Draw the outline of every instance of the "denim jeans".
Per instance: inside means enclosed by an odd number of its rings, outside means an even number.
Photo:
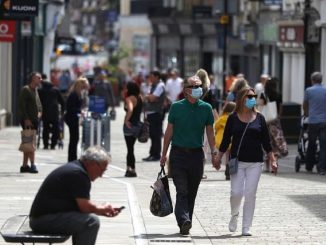
[[[186,221],[192,221],[193,211],[194,211],[195,199],[197,194],[198,188],[202,178],[203,173],[204,155],[203,151],[191,152],[185,152],[181,150],[172,147],[170,152],[169,163],[171,164],[172,174],[173,181],[176,188],[176,195],[175,214],[178,225],[181,226]]]
[[[308,145],[306,159],[306,168],[308,171],[312,170],[314,164],[318,164],[318,167],[319,171],[326,171],[326,123],[321,123],[317,124],[309,124],[308,127]],[[320,147],[319,156],[319,160],[317,163],[316,154],[317,147],[316,142],[318,137],[319,141],[319,145]]]
[[[72,235],[72,245],[95,245],[98,231],[100,226],[100,222],[98,217],[94,214],[89,214],[78,212],[67,212],[65,213],[60,213],[44,215],[37,218],[30,218],[30,226],[33,231],[42,233],[55,234]]]

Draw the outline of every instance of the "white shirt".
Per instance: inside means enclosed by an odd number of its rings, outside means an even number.
[[[256,95],[257,93],[257,98],[260,98],[262,93],[264,93],[264,85],[261,83],[257,83],[254,88]]]
[[[161,81],[159,81],[159,82],[155,88],[152,94],[153,95],[157,97],[160,97],[161,95],[165,90],[165,86],[163,82]],[[146,111],[146,113],[145,111],[146,115],[151,114],[156,112],[154,111]]]
[[[142,95],[146,95],[150,93],[150,88],[152,87],[148,84],[145,83],[147,82],[142,82],[140,88],[141,93]]]
[[[178,77],[175,79],[171,78],[167,80],[166,85],[166,89],[167,97],[171,102],[175,102],[177,99],[182,90],[182,84],[183,80],[179,77]]]

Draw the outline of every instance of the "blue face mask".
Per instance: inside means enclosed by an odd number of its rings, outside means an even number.
[[[256,99],[254,98],[248,99],[250,98],[246,98],[245,106],[249,109],[252,109],[256,104]]]
[[[197,88],[192,89],[192,91],[190,95],[192,98],[197,99],[198,99],[203,95],[203,91],[201,87]]]

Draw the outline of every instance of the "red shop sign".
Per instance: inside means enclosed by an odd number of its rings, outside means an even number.
[[[302,26],[279,26],[279,41],[282,42],[292,42],[303,43],[304,39],[304,27]]]
[[[15,39],[15,32],[16,22],[14,21],[10,21],[0,20],[0,42],[13,42]]]

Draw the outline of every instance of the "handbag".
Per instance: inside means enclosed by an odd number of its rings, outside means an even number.
[[[229,163],[229,171],[230,175],[236,174],[238,171],[238,157],[240,149],[244,135],[250,123],[250,121],[246,126],[246,127],[242,135],[239,145],[236,157],[230,159],[228,165]]]
[[[237,157],[235,158],[230,159],[228,165],[229,163],[229,174],[232,175],[237,173],[238,169],[238,159]]]
[[[113,109],[112,110],[111,109],[109,113],[110,117],[110,120],[115,120],[116,118],[116,111],[117,110]]]
[[[284,136],[284,135],[281,124],[279,119],[272,121],[267,125],[268,127],[269,132],[271,141],[272,149],[273,153],[280,158],[280,157],[284,157],[288,155],[288,148],[286,140]]]
[[[273,120],[277,119],[278,116],[277,111],[277,105],[276,101],[274,101],[270,102],[267,98],[267,102],[266,105],[262,106],[261,111],[261,115],[262,113],[265,118],[266,122],[269,122]]]
[[[164,167],[161,167],[161,171],[158,174],[157,180],[156,180],[151,188],[153,189],[153,193],[150,202],[150,209],[151,213],[155,216],[162,217],[164,217],[172,213],[173,213],[173,207],[170,193],[169,188],[168,176],[165,174]]]
[[[141,127],[137,138],[140,143],[146,143],[148,141],[149,137],[149,121],[148,123],[147,119],[145,115],[145,112],[143,112],[144,118],[144,122],[141,122]]]
[[[19,151],[26,153],[33,152],[36,150],[36,130],[30,128],[26,128],[21,131],[21,143],[19,147]]]

